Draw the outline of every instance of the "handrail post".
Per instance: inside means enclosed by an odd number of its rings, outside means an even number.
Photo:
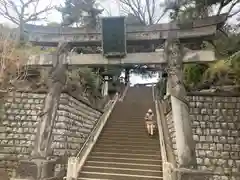
[[[69,157],[68,161],[67,174],[66,180],[73,180],[77,179],[78,174],[77,169],[78,164],[79,162],[79,158],[77,157]]]

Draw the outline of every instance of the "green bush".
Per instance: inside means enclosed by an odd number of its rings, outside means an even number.
[[[240,51],[239,51],[235,53],[228,59],[231,61],[231,67],[235,75],[236,81],[239,85],[240,83]]]
[[[207,65],[197,64],[186,64],[184,67],[184,82],[186,87],[189,88],[190,88],[197,85],[202,80],[202,76],[204,72],[208,67]]]

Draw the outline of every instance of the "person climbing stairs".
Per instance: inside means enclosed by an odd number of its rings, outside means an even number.
[[[118,102],[115,107],[108,120],[99,137],[97,142],[88,157],[78,177],[79,180],[91,180],[96,179],[101,180],[105,179],[118,180],[157,180],[162,179],[162,166],[159,139],[158,137],[151,138],[147,135],[144,118],[145,113],[150,107],[154,112],[155,108],[152,96],[152,92],[151,87],[130,87],[123,102]]]

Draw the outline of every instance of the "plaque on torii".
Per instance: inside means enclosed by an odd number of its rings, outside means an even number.
[[[90,66],[113,65],[143,64],[147,65],[152,64],[165,64],[166,62],[163,51],[147,52],[127,53],[127,49],[128,45],[149,43],[150,44],[162,43],[167,39],[169,31],[173,31],[177,33],[177,38],[184,42],[190,41],[191,42],[199,40],[208,40],[214,38],[218,28],[224,24],[227,16],[224,14],[219,16],[214,16],[202,19],[197,19],[187,23],[186,27],[182,26],[178,22],[174,22],[162,24],[158,24],[146,26],[142,25],[137,25],[125,24],[125,17],[110,17],[102,19],[102,27],[98,30],[91,30],[87,28],[57,27],[30,25],[25,25],[25,31],[28,33],[29,41],[36,45],[47,46],[57,46],[58,42],[62,41],[67,42],[73,46],[102,46],[102,54],[78,54],[70,53],[65,63],[74,66]],[[183,59],[184,63],[195,62],[209,62],[215,60],[215,56],[213,51],[201,50],[189,50]],[[31,55],[26,65],[34,65],[51,66],[55,58],[53,54],[42,54],[38,55]]]

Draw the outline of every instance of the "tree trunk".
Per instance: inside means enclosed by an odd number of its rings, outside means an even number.
[[[18,32],[17,41],[17,45],[19,45],[19,46],[23,44],[24,44],[24,39],[25,41],[24,36],[25,36],[24,33],[24,21],[22,20],[20,20],[19,28]]]

